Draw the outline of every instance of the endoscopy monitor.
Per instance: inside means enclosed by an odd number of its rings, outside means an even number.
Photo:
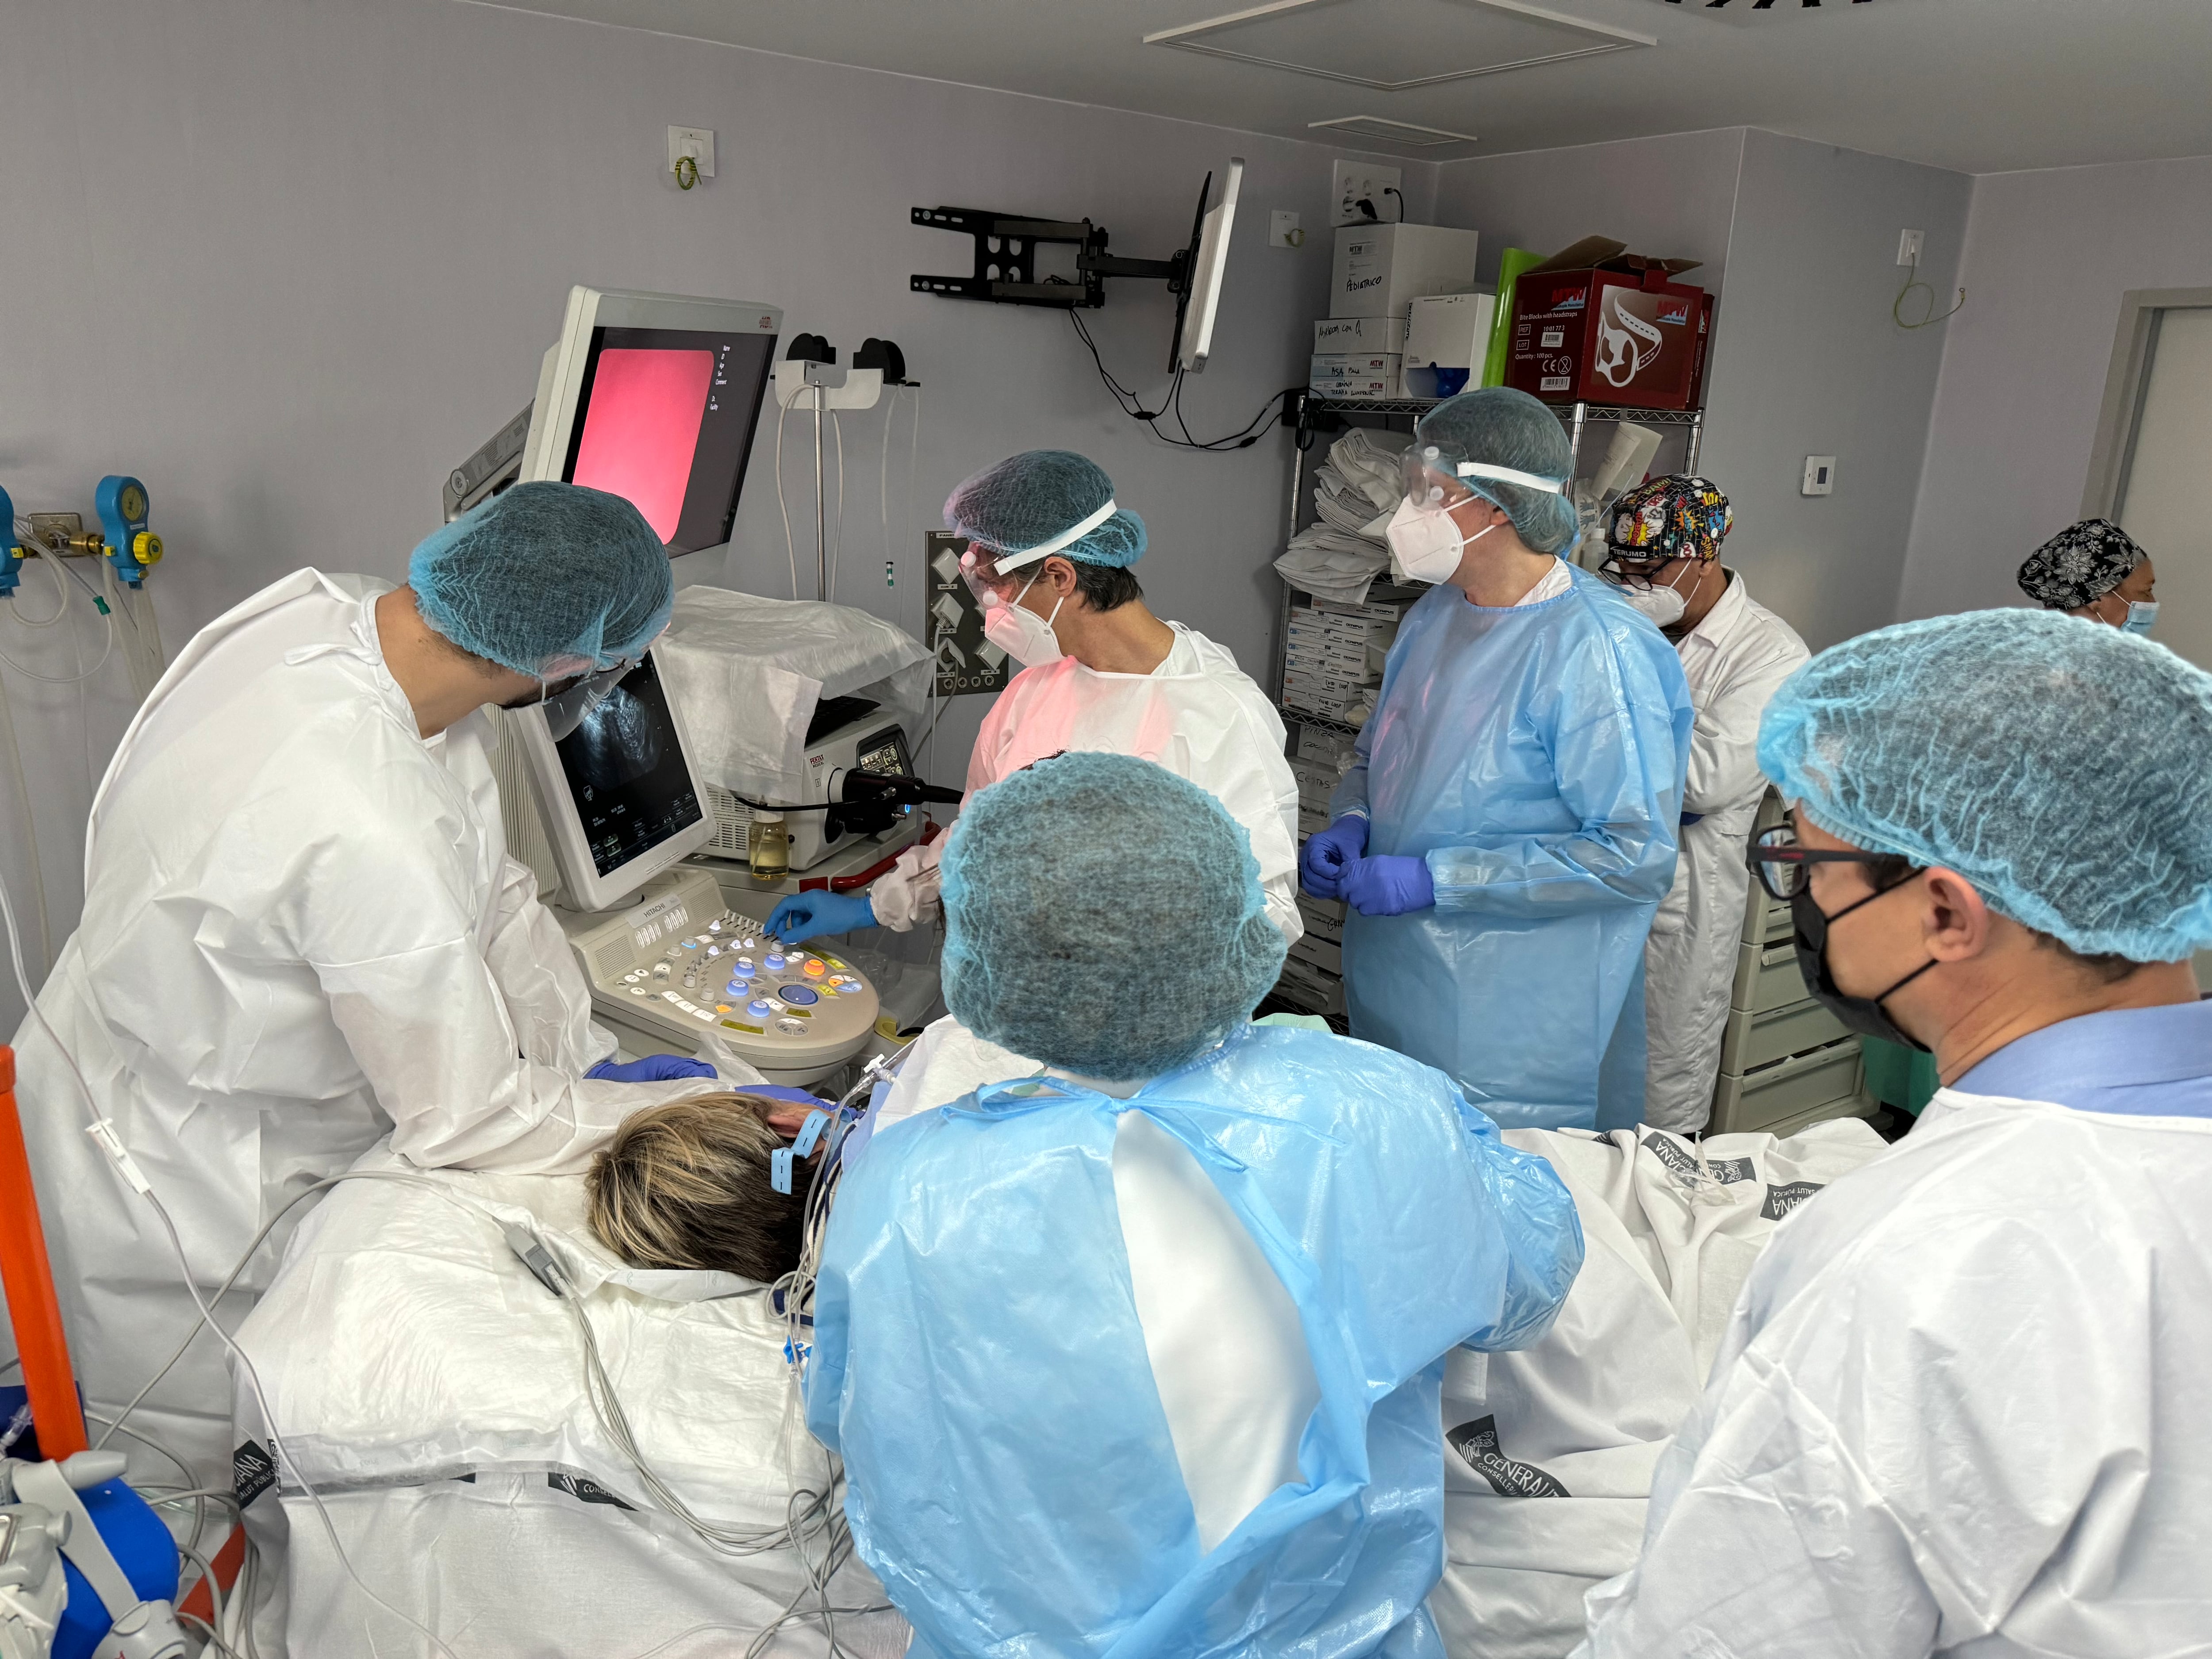
[[[1243,159],[1232,157],[1220,201],[1208,210],[1201,188],[1200,227],[1190,258],[1188,287],[1180,303],[1176,367],[1191,373],[1203,372],[1209,356],[1244,165]]]
[[[518,478],[568,482],[617,494],[632,501],[673,557],[727,544],[782,321],[780,308],[760,303],[580,288],[572,288],[561,336],[544,358]],[[649,654],[574,731],[555,741],[540,711],[526,708],[508,716],[508,729],[521,741],[568,905],[586,912],[610,908],[712,838],[714,831],[679,719]]]
[[[570,908],[587,911],[608,908],[712,838],[715,825],[705,809],[704,788],[692,766],[681,721],[650,652],[570,733],[555,741],[539,710],[527,708],[511,714],[509,727],[525,744],[542,815]]]
[[[729,538],[775,356],[782,313],[769,304],[573,288],[560,339],[545,357],[520,474],[522,479],[555,479],[608,491],[633,501],[673,557],[725,545]]]

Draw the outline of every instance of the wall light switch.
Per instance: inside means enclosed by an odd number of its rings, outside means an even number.
[[[1272,246],[1294,248],[1303,246],[1305,239],[1301,225],[1300,215],[1295,211],[1274,210],[1270,215],[1269,242]]]
[[[680,158],[688,156],[696,163],[700,178],[713,178],[715,173],[714,154],[714,134],[713,130],[672,126],[668,127],[668,167],[673,172]]]
[[[1826,495],[1832,494],[1836,457],[1809,454],[1805,459],[1801,493],[1806,496]]]

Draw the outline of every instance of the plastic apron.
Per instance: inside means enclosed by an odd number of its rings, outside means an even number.
[[[1376,711],[1357,743],[1358,760],[1332,800],[1333,817],[1359,812],[1370,817],[1368,854],[1423,856],[1436,889],[1434,908],[1395,916],[1346,915],[1344,975],[1353,1033],[1434,1064],[1459,1080],[1473,1103],[1505,1127],[1628,1127],[1640,1118],[1644,1069],[1643,959],[1651,916],[1673,881],[1692,710],[1680,659],[1661,633],[1600,579],[1571,567],[1569,592],[1512,609],[1475,606],[1455,586],[1437,586],[1408,613],[1389,654]]]
[[[1567,1193],[1541,1160],[1511,1151],[1438,1073],[1315,1030],[1253,1027],[1124,1101],[1054,1079],[995,1085],[885,1130],[846,1175],[824,1243],[808,1388],[810,1427],[847,1460],[847,1510],[859,1551],[917,1629],[914,1654],[1031,1659],[1249,1652],[1442,1656],[1424,1601],[1442,1568],[1441,1371],[1451,1348],[1524,1346],[1546,1330],[1582,1260],[1581,1236]],[[1141,1112],[1191,1152],[1294,1300],[1321,1395],[1297,1451],[1301,1480],[1276,1487],[1210,1552],[1203,1552],[1135,1307],[1111,1171],[1117,1124],[1124,1112]]]

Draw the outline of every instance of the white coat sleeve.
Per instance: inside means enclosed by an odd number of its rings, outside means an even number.
[[[1297,906],[1298,786],[1285,754],[1286,736],[1279,714],[1255,691],[1243,702],[1250,764],[1234,782],[1214,791],[1247,830],[1258,868],[1268,918],[1292,945],[1304,935],[1304,917]]]
[[[515,1027],[522,1054],[538,1063],[578,1074],[614,1054],[617,1045],[611,1034],[592,1021],[589,987],[557,921],[538,898],[536,875],[528,866],[510,857],[506,860],[485,957]]]
[[[1591,1591],[1586,1659],[1909,1659],[1972,1648],[2005,1620],[2081,1539],[2094,1554],[2135,1533],[2139,1483],[2115,1473],[2150,1467],[2159,1437],[2140,1357],[2152,1352],[2149,1299],[2079,1233],[2051,1237],[2040,1212],[1992,1213],[1989,1204],[1947,1220],[1925,1209],[1863,1231],[1816,1199],[1779,1231],[1743,1291],[1703,1399],[1658,1464],[1638,1565]]]
[[[1764,783],[1755,755],[1760,716],[1777,688],[1808,658],[1805,649],[1794,641],[1776,640],[1754,659],[1733,670],[1698,712],[1692,732],[1683,803],[1684,811],[1701,815],[1718,811],[1759,793]]]
[[[908,931],[918,923],[933,925],[939,913],[941,886],[939,866],[944,839],[903,849],[893,866],[869,887],[870,905],[879,925],[901,932]]]
[[[290,950],[313,972],[355,1060],[392,1124],[392,1148],[416,1164],[549,1174],[577,1173],[625,1115],[701,1089],[698,1079],[644,1085],[594,1080],[531,1054],[576,1046],[573,1030],[556,1039],[520,1029],[493,957],[509,966],[526,947],[534,954],[546,945],[527,905],[516,903],[506,932],[480,944],[478,908],[516,892],[503,879],[499,892],[474,893],[465,858],[446,836],[425,833],[424,813],[410,821],[407,802],[373,801],[357,794],[322,804],[346,829],[314,837],[279,924]]]

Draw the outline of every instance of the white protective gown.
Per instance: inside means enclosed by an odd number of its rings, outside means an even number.
[[[84,1132],[93,1115],[109,1119],[174,1219],[198,1282],[210,1297],[264,1222],[316,1180],[338,1173],[385,1135],[417,1165],[571,1173],[627,1111],[704,1087],[699,1080],[645,1086],[581,1079],[615,1045],[589,1022],[589,991],[527,868],[507,857],[482,710],[427,741],[380,655],[373,603],[391,584],[302,569],[247,599],[194,637],[134,718],[96,794],[88,827],[83,918],[39,997],[39,1006],[84,1073],[91,1108],[33,1016],[16,1034],[19,1096],[74,1360],[94,1411],[111,1414],[161,1366],[197,1317],[158,1218]],[[228,1484],[230,1387],[223,1347],[204,1333],[132,1421],[194,1462],[211,1484]],[[303,1204],[259,1252],[221,1307],[227,1327],[243,1320],[273,1269]]]
[[[1727,587],[1709,614],[1676,644],[1696,712],[1684,797],[1683,813],[1703,815],[1682,828],[1674,881],[1654,916],[1644,954],[1647,1048],[1645,1122],[1676,1133],[1693,1133],[1704,1128],[1711,1109],[1739,951],[1749,880],[1745,847],[1765,786],[1755,755],[1760,715],[1778,684],[1809,658],[1804,642],[1780,617],[1749,599],[1741,574],[1729,570]]]
[[[1227,649],[1180,623],[1170,623],[1176,637],[1167,658],[1148,675],[1099,672],[1068,657],[1027,668],[1009,682],[987,715],[972,751],[965,787],[969,794],[1044,757],[1068,750],[1115,752],[1151,760],[1210,791],[1249,832],[1270,918],[1292,943],[1304,933],[1297,901],[1297,786],[1285,758],[1285,732],[1277,712]],[[935,916],[942,842],[908,849],[869,892],[878,922],[901,931]]]
[[[1741,1297],[1702,1401],[1658,1465],[1639,1566],[1591,1591],[1584,1659],[1916,1659],[1940,1652],[1990,1659],[2083,1659],[2204,1654],[2212,1638],[2212,1118],[2122,1115],[1943,1091],[1898,1146],[1813,1197],[1779,1227]]]

